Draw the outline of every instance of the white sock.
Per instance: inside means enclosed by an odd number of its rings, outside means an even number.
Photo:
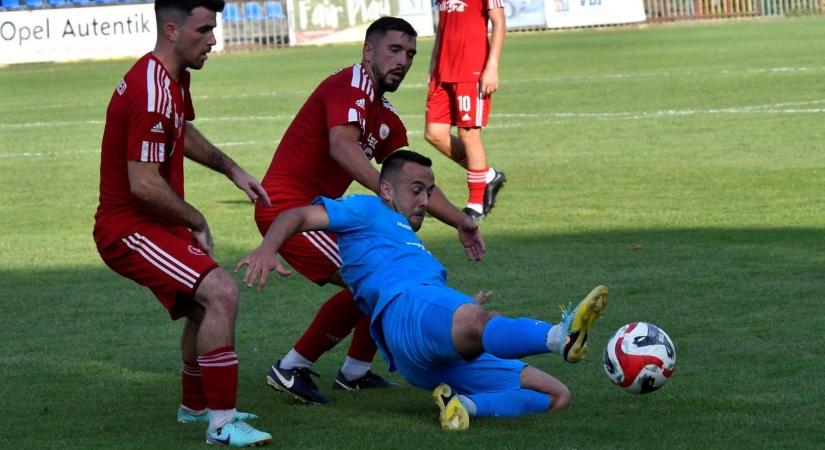
[[[347,356],[341,369],[342,374],[347,381],[352,381],[362,377],[371,369],[371,362],[360,361]]]
[[[496,173],[495,169],[493,167],[489,167],[489,168],[486,174],[486,180],[485,178],[486,183],[490,183],[495,177]]]
[[[222,427],[228,423],[234,418],[238,411],[234,408],[233,409],[223,410],[211,410],[210,417],[209,430],[216,430]]]
[[[475,403],[465,395],[458,395],[459,400],[468,412],[469,416],[474,417],[477,413],[477,408]]]
[[[559,352],[561,346],[563,342],[566,338],[565,331],[565,327],[560,323],[551,327],[547,334],[546,339],[546,343],[547,347],[550,352]]]
[[[470,208],[474,210],[479,213],[483,213],[483,206],[480,204],[473,203],[469,203],[465,206],[468,208]]]
[[[180,408],[189,414],[195,416],[200,416],[209,412],[209,408],[205,408],[201,410],[195,410],[188,407],[182,404],[181,403]]]
[[[311,368],[315,364],[304,357],[293,348],[286,354],[279,364],[279,368],[287,370],[297,367]]]

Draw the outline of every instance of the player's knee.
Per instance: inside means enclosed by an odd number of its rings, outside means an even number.
[[[440,148],[445,145],[449,145],[449,133],[445,133],[434,130],[430,128],[426,128],[424,134],[425,140],[430,144],[438,148]]]
[[[475,304],[468,303],[457,310],[454,316],[454,323],[467,337],[471,336],[480,340],[485,328],[487,324],[494,314],[482,307]]]
[[[206,277],[209,277],[208,282],[204,280],[198,293],[203,300],[201,303],[208,310],[216,310],[222,313],[229,314],[234,314],[237,308],[239,295],[238,288],[234,280],[226,272],[221,269],[215,269]]]

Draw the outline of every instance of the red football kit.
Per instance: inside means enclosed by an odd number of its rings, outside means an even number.
[[[503,0],[438,0],[439,18],[438,30],[439,48],[429,86],[427,100],[426,123],[448,123],[464,128],[481,127],[486,126],[492,97],[485,97],[481,94],[479,80],[486,64],[489,47],[487,32],[487,26],[489,19],[489,10],[503,7]]]
[[[330,156],[329,130],[335,126],[353,124],[361,128],[359,143],[366,157],[380,162],[394,150],[408,145],[406,129],[390,103],[375,93],[372,83],[361,63],[341,70],[324,80],[310,96],[288,128],[279,144],[262,184],[270,196],[272,207],[268,208],[257,202],[254,217],[263,236],[277,216],[286,209],[309,205],[318,195],[336,199],[344,194],[354,179]],[[334,233],[306,232],[295,236],[284,243],[279,252],[295,270],[316,283],[325,280],[339,269],[341,262]]]
[[[131,193],[127,167],[129,161],[159,164],[160,174],[178,196],[184,198],[184,176],[183,165],[186,122],[195,116],[189,92],[190,72],[184,71],[178,83],[172,79],[160,61],[149,53],[136,62],[116,88],[109,103],[101,149],[99,206],[95,215],[94,237],[98,250],[106,264],[120,274],[150,288],[175,319],[185,312],[185,304],[177,305],[179,298],[191,298],[203,277],[218,264],[194,245],[191,233],[186,227],[171,223],[156,215],[139,199]]]

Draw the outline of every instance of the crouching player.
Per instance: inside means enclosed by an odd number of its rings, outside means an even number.
[[[500,316],[482,306],[486,293],[475,299],[448,287],[445,268],[427,250],[415,233],[422,225],[435,184],[430,160],[412,151],[399,150],[387,157],[382,166],[379,183],[379,195],[352,195],[336,200],[320,197],[310,206],[294,209],[280,215],[267,232],[261,245],[238,263],[236,271],[245,265],[244,283],[263,287],[272,269],[282,276],[288,275],[276,256],[280,244],[299,231],[326,230],[337,233],[343,263],[341,272],[358,305],[371,320],[370,331],[392,370],[398,370],[412,385],[433,390],[434,399],[440,410],[440,422],[443,429],[466,429],[472,416],[513,416],[557,410],[566,407],[571,397],[566,386],[552,376],[517,359],[540,353],[559,353],[566,362],[574,363],[586,356],[588,331],[607,305],[607,288],[598,286],[574,309],[568,307],[557,325],[532,318],[511,318]],[[469,258],[479,260],[483,252],[483,243],[479,239],[464,246]]]

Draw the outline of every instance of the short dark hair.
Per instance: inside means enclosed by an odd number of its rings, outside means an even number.
[[[401,169],[405,163],[410,162],[426,167],[432,167],[432,162],[430,158],[410,150],[405,150],[397,150],[385,158],[381,165],[381,170],[379,180],[394,178]]]
[[[371,23],[366,32],[365,40],[369,40],[374,37],[381,38],[389,31],[399,31],[412,37],[417,37],[417,33],[410,23],[401,18],[388,16],[384,16]]]
[[[155,0],[154,9],[158,23],[162,20],[172,20],[171,13],[177,13],[177,15],[185,17],[191,15],[193,9],[199,7],[203,7],[209,10],[217,13],[223,11],[225,4],[225,0]]]

